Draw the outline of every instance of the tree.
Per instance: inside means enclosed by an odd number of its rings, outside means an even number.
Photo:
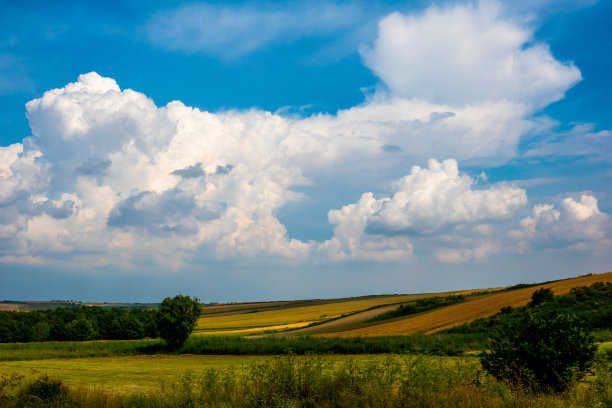
[[[161,336],[167,343],[171,347],[176,349],[181,347],[195,327],[197,319],[201,312],[201,306],[198,298],[194,297],[193,299],[188,296],[184,296],[179,294],[172,298],[168,297],[164,299],[160,307],[157,320],[158,330]]]
[[[547,319],[536,313],[531,313],[520,319],[506,319],[492,337],[491,351],[481,361],[483,368],[499,380],[536,392],[563,391],[586,374],[590,367],[597,348],[593,336],[586,332],[575,317],[564,314],[560,314],[551,319]]]
[[[65,330],[68,340],[83,341],[96,339],[97,335],[90,321],[84,318],[86,317],[81,317],[72,321],[65,326]]]
[[[550,288],[540,288],[533,293],[531,300],[529,304],[530,306],[534,307],[543,303],[547,302],[554,301],[554,294]]]

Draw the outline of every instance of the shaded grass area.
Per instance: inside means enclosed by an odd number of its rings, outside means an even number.
[[[169,378],[148,392],[115,393],[101,388],[66,386],[60,380],[43,376],[38,379],[25,379],[17,374],[0,376],[0,406],[8,408],[22,406],[126,408],[137,407],[373,407],[591,407],[612,405],[612,379],[609,362],[599,362],[593,376],[562,394],[533,394],[498,383],[480,369],[477,358],[410,357],[393,355],[363,359],[323,356],[288,356],[252,361],[248,364],[224,369],[210,368]]]

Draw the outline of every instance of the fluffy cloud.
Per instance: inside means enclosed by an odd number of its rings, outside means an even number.
[[[422,14],[405,16],[397,13],[391,14],[379,23],[379,35],[372,48],[363,51],[365,62],[389,87],[393,93],[403,97],[421,99],[433,102],[461,105],[478,103],[484,100],[493,101],[504,100],[526,105],[532,109],[537,110],[563,97],[566,90],[581,79],[580,71],[571,64],[560,63],[554,58],[546,45],[533,42],[532,30],[520,26],[502,17],[501,4],[494,2],[481,2],[476,5],[457,5],[444,8],[431,7]]]
[[[461,238],[450,238],[445,234],[454,233],[465,234],[465,229],[471,226],[473,232],[480,236],[490,232],[486,222],[495,222],[509,218],[528,201],[524,190],[503,184],[496,184],[487,189],[474,190],[475,180],[464,174],[460,174],[456,160],[450,159],[441,163],[431,159],[427,168],[413,167],[410,174],[393,183],[393,196],[375,199],[372,193],[365,193],[357,203],[345,206],[340,210],[330,210],[328,217],[334,228],[334,237],[320,245],[319,250],[326,252],[333,258],[375,259],[380,256],[389,260],[410,259],[414,245],[408,239],[436,234],[441,235],[442,240],[457,241]],[[461,262],[472,259],[480,259],[497,250],[497,246],[489,242],[478,241],[475,248],[463,249],[445,248],[436,252],[437,259],[442,262]],[[472,240],[467,240],[466,244],[471,245]]]
[[[598,209],[597,198],[583,193],[578,201],[570,197],[564,198],[558,210],[551,204],[541,204],[533,207],[532,215],[525,218],[520,222],[520,229],[511,231],[509,235],[519,241],[519,247],[523,252],[532,249],[563,249],[586,250],[601,250],[609,247],[612,243],[606,236],[606,229],[609,217]]]
[[[5,260],[46,258],[84,260],[93,265],[118,264],[127,269],[156,262],[176,269],[200,253],[224,259],[265,256],[301,261],[313,255],[320,261],[356,260],[406,262],[429,250],[439,262],[462,262],[482,259],[502,247],[489,238],[501,223],[510,223],[527,201],[525,190],[502,183],[481,187],[474,178],[459,172],[458,162],[483,165],[504,163],[516,156],[521,137],[542,125],[530,117],[536,110],[557,99],[581,76],[574,66],[556,61],[544,45],[532,42],[531,31],[503,18],[498,5],[491,3],[431,9],[416,17],[394,14],[381,21],[378,40],[363,55],[366,62],[385,83],[389,91],[378,91],[362,104],[333,114],[320,114],[305,118],[285,117],[260,110],[204,112],[175,101],[159,108],[147,95],[119,87],[115,81],[92,72],[61,88],[52,90],[25,105],[33,136],[22,143],[0,148],[0,257]],[[328,213],[334,236],[322,243],[292,239],[276,214],[285,204],[302,199],[295,187],[309,185],[317,187],[317,177],[325,177],[328,186],[353,183],[358,192],[379,191],[395,179],[382,199],[365,192],[358,201]],[[573,242],[605,241],[602,213],[588,200],[562,202],[562,212],[544,206],[525,219],[513,237],[530,245],[573,233]],[[200,13],[218,6],[190,5]],[[425,169],[415,165],[406,176],[407,167],[431,159]],[[265,13],[258,17],[264,20],[275,16]]]
[[[5,207],[3,214],[15,214],[2,220],[5,230],[15,234],[18,244],[6,249],[11,255],[88,254],[100,253],[107,261],[124,250],[136,254],[193,251],[199,247],[211,247],[218,256],[269,254],[299,258],[308,252],[309,244],[289,239],[284,228],[274,215],[278,208],[299,197],[289,187],[306,182],[300,169],[290,164],[281,141],[286,134],[287,122],[266,112],[250,111],[215,115],[187,107],[177,101],[159,109],[144,94],[119,88],[114,80],[91,73],[79,77],[79,81],[45,93],[44,97],[27,103],[27,113],[34,137],[25,144],[12,145],[1,149],[0,196]]]
[[[467,175],[460,175],[457,160],[449,159],[441,163],[433,159],[429,161],[427,169],[414,166],[410,174],[394,183],[394,195],[384,201],[379,209],[372,214],[368,223],[368,230],[400,233],[429,234],[439,232],[448,226],[469,223],[481,223],[509,218],[515,211],[526,204],[527,198],[524,190],[504,184],[497,184],[488,189],[476,190],[472,188],[476,181]]]
[[[334,226],[334,234],[333,238],[321,244],[318,249],[319,253],[334,260],[343,260],[348,259],[382,261],[390,262],[399,261],[409,261],[412,257],[413,245],[404,237],[387,237],[382,234],[364,234],[365,228],[371,215],[380,209],[386,199],[376,200],[371,193],[365,193],[357,203],[348,205],[339,210],[331,210],[328,215],[329,222]]]

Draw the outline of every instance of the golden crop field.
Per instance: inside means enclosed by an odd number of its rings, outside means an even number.
[[[479,318],[487,317],[499,312],[502,307],[510,306],[515,307],[524,305],[528,303],[534,291],[540,288],[550,288],[557,295],[568,293],[572,287],[587,286],[600,281],[612,281],[612,272],[603,274],[593,275],[570,279],[532,287],[487,295],[460,303],[402,319],[342,332],[319,334],[325,337],[361,337],[407,335],[418,333],[424,333],[428,334],[450,328],[456,325],[472,321]]]
[[[305,323],[304,325],[314,322],[322,321],[365,310],[373,307],[407,302],[426,297],[465,293],[470,293],[474,291],[459,291],[444,293],[383,296],[357,300],[347,300],[309,306],[293,307],[276,310],[243,313],[209,317],[203,316],[199,318],[194,334],[242,334],[246,329],[252,332],[270,330],[274,326],[282,327],[299,323]]]

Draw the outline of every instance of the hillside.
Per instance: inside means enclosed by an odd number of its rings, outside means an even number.
[[[571,288],[581,286],[588,286],[596,282],[612,282],[612,272],[602,274],[592,275],[568,279],[541,285],[489,294],[471,298],[465,302],[445,307],[416,315],[376,324],[367,325],[349,330],[339,331],[329,331],[317,335],[329,337],[337,336],[342,337],[365,337],[406,335],[421,333],[429,334],[480,318],[487,317],[499,312],[501,308],[509,306],[515,307],[524,305],[528,303],[534,291],[540,288],[550,288],[556,295],[569,293]]]

